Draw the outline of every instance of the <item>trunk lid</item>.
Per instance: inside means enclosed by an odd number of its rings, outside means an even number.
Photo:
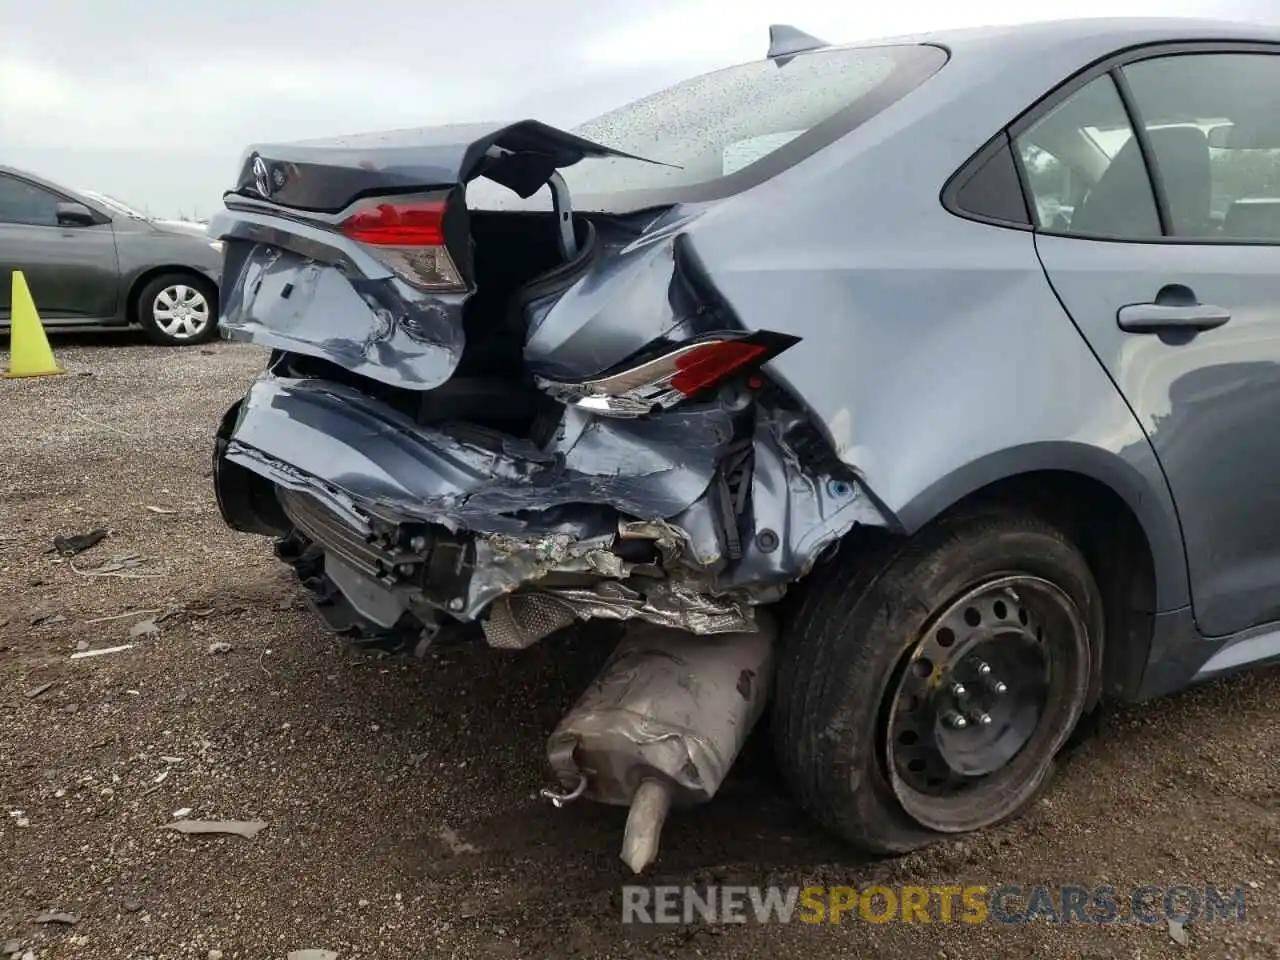
[[[591,228],[574,222],[570,199],[558,171],[590,157],[621,157],[654,163],[530,119],[516,123],[452,125],[284,144],[260,144],[245,151],[235,188],[224,196],[226,208],[210,222],[209,236],[224,241],[221,326],[226,337],[325,360],[356,374],[398,388],[427,392],[440,386],[455,374],[467,343],[463,309],[476,292],[475,256],[477,245],[465,196],[466,183],[483,176],[526,198],[550,184],[554,213],[540,221],[548,246],[560,252],[523,281],[527,285],[553,272],[561,291],[573,283],[589,263]]]
[[[544,186],[556,171],[590,157],[614,157],[656,162],[605,146],[532,119],[512,123],[479,123],[446,125],[252,147],[245,153],[234,193],[261,197],[295,210],[336,213],[362,197],[460,185],[482,175],[527,198]]]

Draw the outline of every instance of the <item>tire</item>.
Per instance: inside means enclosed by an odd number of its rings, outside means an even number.
[[[798,804],[811,816],[851,845],[874,854],[905,853],[947,836],[975,831],[1019,816],[1048,784],[1057,755],[1078,723],[1091,693],[1092,662],[1102,637],[1103,611],[1099,590],[1080,551],[1058,531],[1040,520],[996,510],[942,520],[908,540],[888,537],[867,551],[840,553],[809,582],[782,637],[772,727],[775,755]],[[1042,704],[1038,717],[1027,703]],[[958,697],[954,682],[967,688]]]
[[[139,292],[137,303],[137,319],[148,339],[153,343],[166,346],[186,346],[208,342],[217,335],[216,289],[210,281],[189,273],[171,273],[152,278]]]

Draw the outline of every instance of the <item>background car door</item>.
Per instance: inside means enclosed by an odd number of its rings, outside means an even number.
[[[1038,219],[1037,248],[1051,285],[1146,429],[1170,485],[1183,529],[1195,618],[1203,635],[1220,636],[1280,619],[1280,239],[1280,59],[1276,53],[1253,47],[1137,59],[1087,84],[1040,118],[1012,130]],[[1052,196],[1068,181],[1054,165],[1069,168],[1089,186],[1073,197]]]
[[[13,269],[23,271],[42,319],[92,319],[112,317],[117,311],[119,292],[119,273],[114,232],[110,222],[79,226],[59,222],[57,205],[66,199],[34,183],[6,174],[0,174],[0,297],[0,317],[9,318]]]

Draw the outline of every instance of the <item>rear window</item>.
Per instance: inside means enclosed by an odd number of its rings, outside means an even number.
[[[562,171],[571,191],[575,209],[616,212],[681,202],[699,202],[728,196],[759,184],[838,139],[909,92],[942,67],[948,56],[941,48],[913,43],[820,50],[777,61],[756,61],[701,75],[619,108],[573,129],[574,133],[608,146],[673,166],[660,166],[622,158],[588,159]]]

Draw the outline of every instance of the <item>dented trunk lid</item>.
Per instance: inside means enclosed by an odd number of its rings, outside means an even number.
[[[479,123],[446,125],[252,147],[244,154],[235,193],[266,198],[281,206],[300,211],[336,213],[363,196],[456,186],[482,175],[526,198],[535,194],[557,171],[589,157],[618,157],[651,162],[534,120],[510,123]]]
[[[588,255],[573,221],[570,199],[557,171],[591,157],[620,157],[654,163],[530,119],[518,122],[453,125],[252,147],[243,156],[235,188],[224,196],[226,208],[210,221],[210,237],[224,242],[220,323],[225,337],[329,361],[356,374],[395,387],[420,391],[435,389],[452,377],[465,349],[463,309],[476,290],[472,266],[473,245],[465,194],[465,184],[482,176],[526,198],[550,184],[562,258],[557,274]]]

